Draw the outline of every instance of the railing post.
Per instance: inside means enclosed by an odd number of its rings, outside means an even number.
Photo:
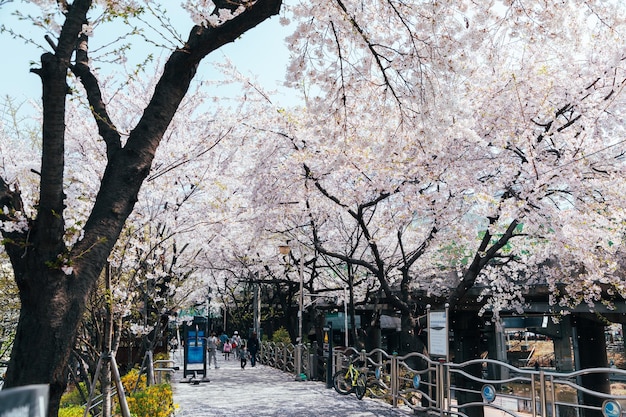
[[[556,390],[554,386],[554,377],[552,374],[549,378],[551,387],[550,386],[551,398],[552,416],[556,417],[557,415],[557,408],[556,399],[557,401],[556,394]],[[546,389],[547,391],[547,386]]]
[[[442,384],[443,382],[441,377],[442,373],[441,371],[442,367],[442,362],[437,362],[435,366],[435,373],[434,377],[435,383],[435,404],[438,409],[441,409],[441,398]],[[430,367],[429,363],[426,365]]]
[[[531,399],[532,415],[533,417],[537,417],[537,411],[536,390],[536,379],[534,374],[531,374]]]
[[[278,359],[277,352],[277,345],[274,343],[272,347],[272,359],[273,363],[272,367],[277,368],[277,363]]]
[[[548,405],[546,397],[546,376],[541,369],[539,372],[539,394],[541,401],[541,415],[544,417],[548,417]]]
[[[450,380],[451,382],[450,362],[446,361],[443,365],[442,372],[442,378],[444,378],[444,382],[442,384],[442,390],[441,388],[442,396],[442,410],[441,415],[449,415],[451,408],[451,400],[452,390]]]
[[[300,342],[296,344],[294,351],[294,372],[296,379],[300,378],[300,375],[302,367],[302,345]]]
[[[397,409],[398,406],[398,396],[399,392],[398,375],[398,365],[397,352],[393,352],[393,356],[391,358],[391,381],[390,381],[392,400],[392,406]]]
[[[265,364],[263,358],[264,358],[264,354],[265,348],[264,350],[265,342],[260,342],[259,347],[259,363],[264,364]]]

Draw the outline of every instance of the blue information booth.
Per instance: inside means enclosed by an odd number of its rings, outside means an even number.
[[[194,329],[190,328],[185,329],[184,352],[184,363],[183,378],[190,376],[194,377],[202,376],[203,380],[207,380],[207,370],[206,357],[207,353],[206,344],[206,335],[204,330],[199,330],[197,325]]]

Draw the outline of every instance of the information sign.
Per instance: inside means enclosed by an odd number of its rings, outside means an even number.
[[[443,356],[447,358],[449,349],[448,336],[448,324],[446,311],[429,311],[428,318],[428,330],[429,354],[435,356]]]
[[[605,417],[618,417],[621,415],[622,409],[621,411],[621,406],[617,401],[613,400],[605,400],[602,407],[602,412],[604,416]]]
[[[481,394],[484,401],[488,403],[491,403],[495,400],[496,396],[496,391],[494,386],[489,384],[482,386]]]

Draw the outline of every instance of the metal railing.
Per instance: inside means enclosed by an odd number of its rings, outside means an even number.
[[[324,372],[333,372],[343,366],[348,356],[359,355],[368,376],[368,396],[390,403],[395,407],[407,407],[415,413],[423,413],[464,417],[472,413],[471,409],[479,407],[485,410],[491,409],[515,417],[542,416],[546,417],[569,416],[581,417],[587,415],[613,417],[626,417],[626,410],[621,410],[626,404],[626,390],[614,389],[612,394],[588,388],[582,381],[590,378],[607,382],[623,382],[626,378],[626,370],[611,368],[594,368],[571,372],[557,372],[549,369],[518,368],[504,362],[488,359],[477,359],[461,363],[454,363],[435,360],[416,352],[401,356],[376,349],[369,352],[348,348],[334,351],[330,369],[324,363]],[[294,374],[295,345],[263,342],[260,352],[260,362]],[[317,346],[304,345],[302,356],[303,370],[308,379],[324,380],[325,376],[315,370],[315,363],[322,363],[325,359],[317,354]]]
[[[260,347],[259,354],[259,362],[266,365],[279,369],[286,372],[292,373],[296,373],[296,358],[297,350],[295,345],[290,343],[263,342]],[[311,345],[303,343],[301,351],[302,372],[310,378],[311,374],[310,369],[309,356],[312,349]]]
[[[178,368],[175,364],[176,362],[172,359],[165,360],[158,360],[149,362],[149,366],[145,373],[147,374],[146,381],[147,382],[159,384],[169,382],[171,376]],[[103,406],[105,399],[105,394],[100,393],[96,395],[82,407],[86,408],[84,415],[90,415],[93,417],[100,417],[103,413]],[[112,385],[111,390],[107,395],[111,398],[115,397],[118,393],[116,385]],[[122,395],[126,395],[124,392]]]

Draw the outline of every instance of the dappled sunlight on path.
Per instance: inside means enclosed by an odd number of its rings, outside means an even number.
[[[176,417],[226,416],[230,417],[251,416],[259,417],[268,416],[286,417],[331,416],[361,417],[390,416],[407,416],[412,414],[408,409],[395,409],[388,405],[376,400],[366,398],[360,401],[353,395],[345,396],[340,395],[333,389],[327,389],[325,383],[317,381],[295,381],[294,376],[267,366],[259,365],[253,368],[248,364],[245,369],[241,369],[239,361],[234,359],[224,360],[222,355],[218,360],[219,369],[209,369],[208,374],[210,381],[195,385],[181,382],[183,371],[182,357],[174,356],[180,368],[173,377],[174,402],[179,406]]]

